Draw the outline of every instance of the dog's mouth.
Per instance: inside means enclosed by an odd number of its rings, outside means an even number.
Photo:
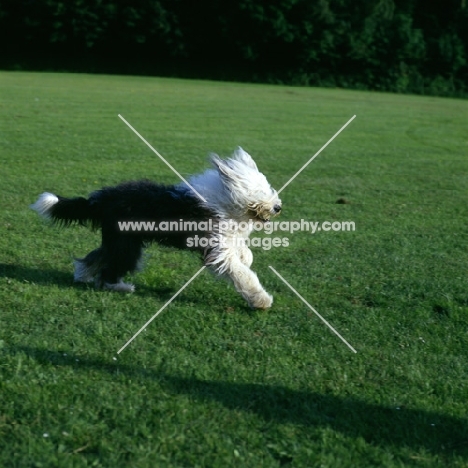
[[[270,216],[266,213],[260,213],[253,209],[249,209],[248,212],[248,216],[251,220],[255,221],[259,221],[265,223],[271,222],[270,221]]]
[[[251,204],[248,208],[248,212],[249,218],[253,220],[258,221],[265,223],[269,223],[271,218],[276,216],[280,214],[282,208],[281,204],[277,203],[272,207],[268,207],[260,203],[258,204]]]
[[[249,210],[249,214],[251,218],[255,221],[259,221],[264,223],[266,224],[271,222],[271,218],[274,217],[278,216],[281,210],[278,210],[273,213],[266,212],[260,213],[257,212],[253,210]]]

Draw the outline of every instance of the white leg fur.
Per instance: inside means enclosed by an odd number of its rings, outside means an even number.
[[[265,309],[271,307],[274,298],[264,290],[255,272],[250,269],[253,259],[253,254],[243,241],[248,237],[249,231],[228,231],[217,235],[217,247],[212,250],[208,255],[206,259],[206,264],[214,267],[218,273],[228,276],[232,281],[236,289],[248,303],[253,308]]]
[[[132,284],[121,281],[120,282],[111,284],[112,283],[104,283],[103,285],[103,289],[119,292],[132,293],[135,291],[135,286]]]
[[[74,282],[82,282],[86,283],[91,282],[95,279],[94,278],[98,272],[98,268],[93,269],[86,265],[85,261],[79,260],[75,260],[74,263],[75,270],[74,273]]]
[[[249,267],[252,265],[253,259],[253,254],[251,250],[247,247],[246,246],[240,249],[239,250],[239,256],[240,260],[245,266]]]
[[[273,302],[273,297],[265,291],[260,283],[256,274],[249,267],[245,265],[237,258],[232,258],[227,264],[225,274],[231,278],[237,291],[245,298],[249,305],[254,308],[265,309],[270,308]]]

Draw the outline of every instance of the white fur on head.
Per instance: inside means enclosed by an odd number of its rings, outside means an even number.
[[[232,156],[232,159],[242,162],[256,171],[258,171],[257,165],[251,156],[239,146],[240,147],[237,147]]]
[[[49,192],[45,192],[40,195],[38,199],[34,204],[30,205],[30,208],[37,212],[41,216],[47,219],[51,219],[51,210],[54,205],[58,203],[59,200],[57,196]]]
[[[274,206],[282,206],[276,191],[272,189],[266,178],[258,169],[256,164],[249,154],[239,146],[230,158],[225,160],[220,159],[216,154],[211,154],[211,160],[216,170],[211,169],[200,175],[192,177],[189,182],[207,201],[207,206],[223,219],[233,219],[239,222],[254,219],[266,221],[276,214]]]

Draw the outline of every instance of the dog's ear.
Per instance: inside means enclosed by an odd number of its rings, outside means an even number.
[[[256,164],[251,156],[239,146],[239,148],[238,146],[233,154],[233,159],[243,163],[249,167],[257,171],[258,171],[257,165]]]
[[[235,173],[233,170],[226,161],[222,160],[217,154],[212,153],[210,156],[212,162],[220,174],[222,176],[227,178],[232,179],[235,177]]]

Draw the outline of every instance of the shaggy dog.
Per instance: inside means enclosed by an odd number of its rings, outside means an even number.
[[[276,191],[270,185],[249,154],[239,147],[229,159],[223,160],[216,155],[210,156],[214,167],[188,179],[188,183],[166,186],[148,181],[127,182],[113,187],[106,187],[92,193],[89,198],[65,198],[46,192],[30,207],[41,216],[64,225],[87,224],[102,231],[102,245],[83,258],[75,261],[74,281],[85,282],[94,281],[97,287],[118,291],[133,292],[135,286],[123,282],[122,278],[129,272],[134,272],[138,268],[144,246],[151,242],[182,248],[193,248],[201,251],[205,265],[210,266],[217,274],[229,277],[237,290],[253,308],[265,309],[271,306],[273,299],[263,288],[254,272],[250,269],[253,259],[247,240],[253,229],[255,223],[266,223],[281,211],[281,202]]]

